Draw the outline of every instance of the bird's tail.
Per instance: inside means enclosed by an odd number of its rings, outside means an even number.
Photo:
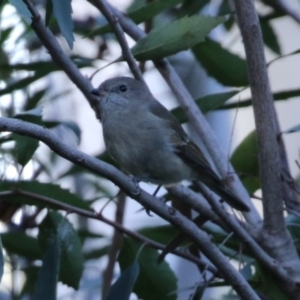
[[[240,199],[232,192],[228,189],[226,188],[222,182],[213,182],[215,183],[209,182],[205,182],[206,185],[214,192],[218,195],[226,202],[231,206],[236,209],[242,211],[246,211],[244,212],[250,211],[250,208]]]

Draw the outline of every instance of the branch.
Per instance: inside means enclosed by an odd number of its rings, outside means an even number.
[[[291,237],[286,229],[283,212],[283,200],[281,180],[280,156],[277,141],[277,132],[279,125],[276,117],[272,94],[270,88],[264,54],[262,35],[258,17],[255,10],[253,0],[234,0],[238,21],[243,39],[247,59],[248,69],[248,75],[252,96],[252,100],[255,118],[258,147],[258,156],[262,186],[264,218],[264,229],[261,235],[261,240],[264,246],[272,256],[278,259],[289,272],[294,284],[292,287],[284,286],[283,289],[295,298],[295,295],[299,296],[299,287],[295,284],[300,281],[300,264],[298,256]]]
[[[127,62],[129,67],[135,78],[143,82],[144,82],[144,80],[141,72],[133,56],[131,51],[128,46],[123,30],[119,23],[118,18],[118,17],[111,12],[110,8],[105,1],[97,0],[97,3],[98,7],[108,21],[112,27],[119,42],[121,47],[123,56],[124,58]]]
[[[19,195],[27,197],[38,201],[46,205],[50,205],[62,210],[66,211],[68,214],[73,213],[89,218],[98,220],[103,222],[111,226],[116,230],[118,230],[148,246],[152,247],[159,250],[165,250],[165,245],[161,244],[150,239],[138,233],[131,231],[120,224],[105,218],[102,214],[98,214],[94,212],[75,207],[48,197],[37,194],[30,192],[14,189],[16,190],[10,191],[0,192],[0,197],[5,199]],[[194,263],[201,268],[205,267],[214,274],[218,274],[218,270],[212,265],[199,259],[194,256],[183,252],[178,250],[174,250],[170,252],[179,257],[181,257],[189,261]]]
[[[217,169],[223,178],[230,172],[232,179],[230,185],[237,196],[244,200],[251,208],[251,212],[245,214],[245,219],[254,226],[258,225],[260,223],[261,219],[255,208],[250,200],[249,195],[230,164],[228,164],[227,157],[220,145],[213,131],[200,110],[182,82],[177,73],[167,59],[165,59],[159,62],[154,62],[158,70],[164,78],[177,98],[181,106],[182,106],[194,127],[197,133],[203,142],[214,162]],[[120,24],[125,32],[135,40],[138,40],[146,36],[145,32],[138,27],[132,20],[128,18],[121,12],[109,4],[108,4],[113,14],[117,16]],[[99,0],[87,0],[99,9]],[[106,2],[105,0],[101,2]]]
[[[80,90],[84,95],[91,105],[96,102],[97,103],[98,99],[89,92],[93,87],[87,77],[83,76],[77,67],[74,63],[63,51],[56,38],[53,34],[49,29],[45,27],[43,20],[38,12],[29,0],[23,0],[27,6],[32,15],[32,21],[31,26],[51,56],[53,60],[56,64],[62,68],[72,81]]]
[[[72,162],[107,178],[120,187],[125,193],[138,202],[172,224],[179,228],[188,235],[210,261],[217,267],[224,278],[236,291],[243,299],[260,299],[242,275],[231,265],[227,259],[216,246],[212,242],[209,236],[192,222],[185,217],[179,212],[173,208],[169,207],[163,202],[152,196],[141,189],[137,190],[136,184],[132,179],[121,172],[117,169],[110,165],[93,157],[87,155],[66,145],[49,130],[45,129],[40,126],[19,120],[6,118],[0,118],[0,131],[7,131],[31,137],[42,141],[51,148],[54,152]]]
[[[118,254],[122,246],[123,241],[123,237],[122,232],[116,229],[115,228],[112,240],[111,245],[109,248],[108,259],[107,265],[103,273],[102,294],[102,298],[105,299],[111,285],[114,273],[114,269]],[[124,214],[126,199],[126,194],[121,192],[118,197],[117,201],[117,205],[115,215],[115,223],[122,225],[123,221]]]

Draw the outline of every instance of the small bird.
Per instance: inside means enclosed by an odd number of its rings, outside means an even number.
[[[104,139],[108,152],[124,171],[141,181],[162,185],[166,185],[180,182],[184,180],[199,180],[235,209],[242,211],[249,211],[249,207],[229,190],[215,172],[201,151],[185,132],[177,119],[159,102],[153,96],[146,85],[142,82],[128,77],[117,77],[105,81],[96,89],[92,89],[91,93],[98,97],[99,101],[92,105],[96,115],[102,122]]]

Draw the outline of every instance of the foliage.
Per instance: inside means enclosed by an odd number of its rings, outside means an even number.
[[[114,226],[98,212],[106,207],[115,208],[119,199],[118,188],[109,184],[108,180],[81,166],[66,161],[43,145],[42,141],[8,130],[0,135],[1,174],[0,195],[0,219],[7,224],[0,237],[0,279],[5,277],[4,264],[10,265],[11,271],[24,277],[20,290],[12,292],[15,300],[27,296],[31,299],[55,299],[61,293],[56,283],[60,282],[72,288],[72,299],[81,292],[85,295],[99,295],[102,285],[100,263],[110,256],[115,246],[114,239],[101,227],[104,222]],[[0,104],[2,117],[38,125],[51,130],[65,143],[76,148],[88,132],[84,132],[75,117],[71,120],[64,116],[68,109],[56,109],[72,98],[80,87],[69,86],[63,66],[46,54],[42,39],[32,29],[32,15],[27,3],[34,3],[34,7],[47,15],[43,21],[60,42],[65,53],[82,73],[90,73],[112,53],[117,43],[110,27],[102,15],[89,13],[82,19],[77,18],[77,7],[74,0],[72,13],[71,0],[23,1],[8,0],[0,2],[0,85]],[[142,61],[156,61],[173,55],[174,65],[182,60],[181,53],[189,53],[195,66],[204,69],[209,77],[226,87],[226,91],[195,97],[195,102],[203,113],[225,110],[234,111],[252,106],[251,98],[245,97],[241,100],[242,91],[249,88],[246,60],[209,34],[214,28],[222,30],[222,36],[236,34],[237,24],[226,0],[217,8],[215,16],[205,16],[202,9],[211,5],[209,0],[194,1],[186,0],[156,0],[152,1],[134,1],[134,5],[128,8],[128,16],[137,24],[145,23],[155,28],[133,46],[132,51],[136,59]],[[154,218],[153,225],[140,228],[129,226],[128,231],[135,231],[146,240],[135,240],[134,232],[131,237],[125,237],[115,259],[119,270],[112,268],[117,279],[111,287],[106,299],[129,299],[133,292],[141,299],[179,299],[180,291],[175,267],[164,260],[159,264],[160,252],[149,246],[157,245],[166,246],[183,232],[169,223],[162,225]],[[286,299],[284,292],[277,286],[277,282],[257,259],[255,254],[221,222],[212,222],[201,224],[200,228],[209,235],[225,257],[239,263],[238,270],[255,290],[272,299]],[[261,188],[257,155],[256,133],[254,130],[237,146],[230,159],[248,193],[253,194]],[[272,24],[279,18],[290,16],[271,1],[264,1],[267,14],[259,16],[265,45],[279,61],[284,57],[279,35]],[[199,276],[186,288],[191,299],[201,299],[204,292],[223,286],[230,287],[222,275],[210,273],[199,267]],[[199,249],[193,250],[193,242],[185,235],[171,252],[182,248],[196,259],[203,259]],[[273,91],[274,100],[283,102],[300,97],[300,88]],[[289,214],[286,219],[287,227],[294,238],[298,240],[297,228],[300,217]],[[188,121],[186,111],[180,105],[171,111],[183,123]],[[292,124],[283,134],[300,133],[300,124]],[[104,152],[96,155],[100,160],[115,164]],[[97,265],[96,277],[92,279],[84,273]],[[95,232],[87,220],[96,218],[99,232]],[[81,44],[82,40],[94,50],[93,55]],[[237,295],[233,291],[227,293],[226,298],[234,299]],[[291,60],[299,53],[298,49],[289,54]],[[92,7],[93,1],[80,0],[86,5]],[[166,191],[164,198],[173,200],[173,196]],[[146,64],[146,74],[152,69]],[[89,117],[84,116],[84,122],[88,122]],[[143,218],[149,217],[142,210]],[[76,97],[84,102],[77,92]],[[190,186],[197,193],[197,187]],[[99,134],[94,140],[101,139]],[[154,243],[146,244],[150,240]]]

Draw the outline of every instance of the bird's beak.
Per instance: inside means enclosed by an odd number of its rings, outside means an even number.
[[[97,89],[93,89],[89,92],[92,94],[96,96],[100,96],[99,90]]]

